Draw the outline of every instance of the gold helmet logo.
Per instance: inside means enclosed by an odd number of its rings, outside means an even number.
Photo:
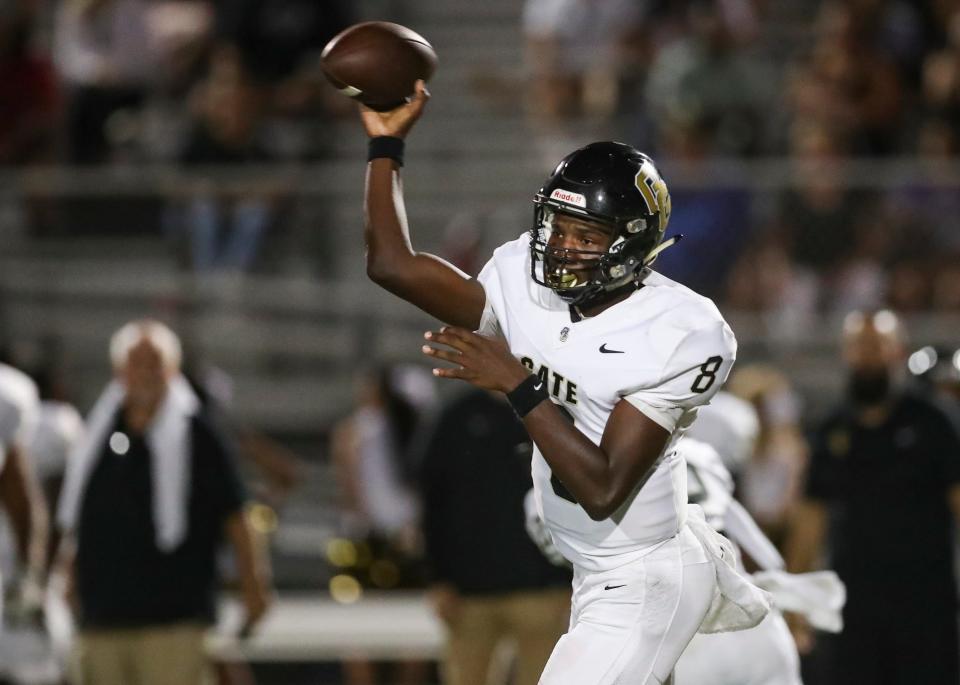
[[[658,216],[659,223],[658,230],[665,231],[670,217],[671,209],[671,201],[668,189],[665,182],[650,162],[645,162],[635,177],[635,184],[642,195],[648,208],[649,213]]]

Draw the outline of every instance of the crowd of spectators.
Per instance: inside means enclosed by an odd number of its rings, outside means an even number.
[[[959,178],[950,162],[957,155],[960,94],[960,6],[957,2],[873,0],[823,0],[814,6],[744,0],[624,3],[613,0],[527,0],[524,18],[529,77],[541,87],[531,89],[531,125],[550,134],[590,122],[594,131],[611,132],[687,169],[710,158],[786,158],[797,167],[779,190],[759,192],[715,182],[702,189],[675,184],[673,230],[685,234],[688,246],[662,256],[658,268],[735,307],[771,315],[787,332],[801,329],[815,314],[888,304],[902,311],[956,311],[960,298],[956,217]],[[846,157],[887,162],[909,160],[913,171],[889,182],[857,183],[850,173],[836,173],[837,164]],[[585,53],[578,48],[586,20],[576,18],[601,5],[593,20],[618,28],[606,33],[604,48]],[[560,84],[551,100],[540,91],[550,84]],[[575,52],[585,64],[568,59]],[[590,76],[605,71],[605,80]]]
[[[664,254],[660,269],[737,308],[761,312],[799,327],[819,312],[889,304],[905,312],[960,308],[959,238],[953,220],[960,206],[960,176],[954,163],[960,132],[960,3],[944,0],[822,0],[801,12],[793,2],[748,0],[527,0],[522,10],[528,125],[554,153],[594,134],[626,139],[667,162],[692,166],[716,158],[785,159],[800,163],[775,192],[732,187],[708,175],[706,187],[674,182],[674,230],[687,236],[686,248]],[[336,129],[328,122],[351,111],[351,103],[323,85],[318,56],[329,37],[363,16],[364,3],[326,0],[6,0],[0,14],[0,166],[58,162],[76,165],[163,161],[197,172],[208,165],[240,165],[324,158]],[[166,207],[164,225],[172,226],[186,264],[196,269],[248,270],[256,264],[265,237],[283,217],[284,197],[272,187],[230,195],[201,182]],[[881,162],[909,160],[911,172],[886,183],[855,183],[851,173],[830,173],[838,161],[851,157]]]
[[[12,0],[0,7],[0,68],[3,74],[3,117],[0,127],[0,162],[13,165],[50,161],[81,164],[133,161],[243,162],[253,158],[309,158],[323,151],[314,123],[329,111],[327,90],[320,87],[319,54],[326,42],[354,19],[353,3],[331,0]]]

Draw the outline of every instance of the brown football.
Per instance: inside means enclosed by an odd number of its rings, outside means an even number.
[[[387,22],[364,22],[347,28],[332,39],[325,47],[321,56],[322,68],[328,80],[344,94],[380,111],[388,110],[400,105],[415,92],[415,81],[419,79],[428,80],[433,74],[437,64],[437,57],[432,47],[422,36],[404,26]]]

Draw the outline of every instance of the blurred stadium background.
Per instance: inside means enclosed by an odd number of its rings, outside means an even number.
[[[717,300],[740,339],[740,367],[762,363],[778,370],[795,393],[796,421],[811,427],[843,389],[837,347],[841,316],[857,307],[890,307],[905,315],[913,344],[957,348],[960,311],[960,3],[945,0],[626,0],[443,0],[2,0],[0,7],[0,341],[5,358],[24,368],[42,369],[57,394],[86,411],[108,377],[107,339],[124,321],[149,315],[165,320],[182,336],[191,370],[211,386],[235,424],[271,439],[271,449],[295,455],[296,481],[264,496],[277,588],[323,600],[364,549],[342,547],[343,519],[330,452],[331,428],[355,407],[359,377],[388,363],[419,364],[419,340],[431,321],[365,280],[361,204],[366,144],[352,105],[323,82],[316,58],[328,38],[355,20],[382,19],[407,24],[431,41],[440,58],[427,114],[409,141],[404,178],[414,243],[476,273],[493,247],[529,228],[532,194],[564,153],[591,140],[614,138],[647,150],[659,161],[673,194],[671,232],[687,239],[660,260],[659,269]],[[260,670],[261,683],[336,682],[338,670],[282,671]],[[363,582],[372,589],[394,583],[389,574]],[[338,615],[317,613],[315,621],[339,626]],[[250,466],[251,481],[264,482],[263,470]]]

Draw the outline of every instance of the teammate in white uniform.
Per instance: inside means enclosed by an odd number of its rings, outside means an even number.
[[[0,615],[9,614],[11,610],[23,614],[39,607],[42,601],[41,582],[45,562],[46,528],[45,510],[41,496],[35,484],[25,450],[26,445],[31,435],[39,407],[39,401],[36,386],[30,378],[11,366],[0,364],[0,504],[8,518],[14,533],[21,572],[17,578],[0,579]],[[4,612],[2,602],[4,593],[12,595],[15,600]],[[0,663],[0,677],[4,676],[6,664]]]
[[[5,616],[0,631],[0,677],[6,677],[10,682],[21,684],[58,682],[62,680],[70,645],[71,619],[64,592],[65,578],[58,576],[49,579],[43,603],[45,621],[20,619],[27,617]],[[67,456],[81,438],[83,427],[82,418],[71,405],[56,401],[43,401],[37,405],[32,430],[27,420],[21,443],[39,487],[46,493],[48,503],[54,503],[58,486],[66,467]],[[0,567],[6,576],[12,578],[23,576],[24,567],[20,562],[14,538],[4,518],[0,526]],[[31,603],[35,605],[31,619],[39,619],[37,603],[41,600],[39,584],[35,584],[26,594],[34,594],[21,609],[28,609]]]
[[[752,454],[759,427],[755,411],[749,403],[726,393],[719,393],[714,401],[698,418],[677,448],[687,464],[690,501],[701,505],[711,526],[721,531],[753,559],[760,569],[800,590],[805,602],[789,608],[833,614],[838,622],[843,594],[842,584],[833,573],[791,575],[783,573],[784,560],[743,507],[733,498],[734,482],[729,469],[737,470]],[[749,630],[711,635],[699,634],[693,638],[676,665],[675,685],[802,685],[797,647],[780,611],[772,610],[760,624]],[[780,599],[774,590],[774,602]],[[821,628],[830,628],[827,622]]]
[[[537,506],[562,554],[575,566],[571,629],[558,643],[540,681],[546,684],[666,683],[683,648],[706,620],[711,631],[755,626],[766,613],[765,597],[722,562],[726,541],[712,535],[696,511],[688,523],[685,468],[674,447],[681,434],[724,381],[737,354],[734,336],[711,301],[648,269],[657,253],[674,241],[662,242],[670,213],[669,191],[650,158],[620,143],[596,143],[577,150],[562,161],[535,197],[535,222],[529,234],[498,248],[477,280],[472,280],[436,258],[410,249],[399,183],[403,138],[419,116],[428,96],[421,83],[411,102],[385,114],[363,109],[362,117],[371,141],[365,206],[368,274],[380,285],[452,325],[426,335],[425,355],[455,364],[433,373],[505,393],[534,441],[533,476]]]

